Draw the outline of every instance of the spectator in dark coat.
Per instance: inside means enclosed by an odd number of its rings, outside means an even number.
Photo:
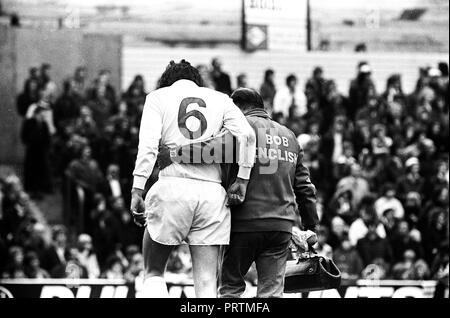
[[[23,263],[24,257],[22,248],[18,246],[10,246],[8,253],[7,263],[2,273],[2,278],[8,278],[12,279],[17,278],[26,278],[24,270]]]
[[[375,260],[379,258],[383,259],[385,262],[389,263],[392,259],[392,253],[391,249],[387,240],[380,237],[377,233],[377,224],[370,224],[368,227],[368,232],[366,236],[358,241],[357,245],[357,249],[362,259],[365,266],[369,265]]]
[[[333,259],[340,270],[342,275],[342,279],[359,279],[360,275],[363,268],[363,263],[356,249],[354,248],[349,240],[347,235],[345,235],[339,247],[334,251],[333,255]]]
[[[51,178],[49,157],[51,142],[51,134],[43,113],[44,109],[39,106],[37,106],[31,118],[27,119],[24,121],[21,134],[22,140],[25,146],[25,157],[24,168],[25,180],[24,184],[26,190],[39,196],[42,191],[47,192],[51,191]]]
[[[46,278],[50,278],[50,277],[49,273],[40,266],[40,261],[37,254],[33,251],[29,251],[25,254],[24,263],[24,271],[27,277],[28,278],[39,279]]]
[[[78,249],[75,247],[71,247],[66,250],[65,255],[65,261],[63,262],[52,270],[51,275],[52,278],[62,278],[77,279],[88,278],[88,272],[86,268],[81,264],[78,258]]]
[[[66,259],[67,245],[67,229],[63,226],[55,226],[52,231],[52,243],[44,253],[41,257],[41,264],[43,268],[49,272],[52,272],[56,267],[60,266],[65,263]]]
[[[79,103],[75,92],[72,87],[72,83],[68,80],[63,83],[63,92],[61,96],[57,99],[53,107],[53,111],[54,121],[56,126],[59,131],[61,131],[65,125],[69,124],[70,121],[74,122],[80,115],[80,109],[81,105]]]
[[[356,79],[352,80],[350,85],[349,98],[349,102],[348,115],[350,119],[354,119],[357,112],[362,108],[366,107],[372,94],[376,94],[375,84],[371,78],[371,73],[372,71],[370,65],[366,62],[360,62],[358,66],[358,74]]]
[[[211,63],[212,65],[211,77],[214,83],[215,89],[220,92],[224,93],[228,95],[231,95],[232,91],[230,77],[228,74],[222,71],[222,63],[220,59],[218,58],[214,58]]]
[[[274,81],[274,71],[271,69],[267,69],[265,72],[264,76],[264,80],[260,88],[260,94],[263,99],[264,103],[266,109],[271,111],[273,106],[273,102],[276,92],[276,87]]]
[[[315,101],[319,103],[319,107],[321,107],[324,98],[325,92],[325,84],[326,80],[323,76],[323,69],[319,66],[314,68],[311,78],[306,81],[305,88],[305,93],[307,101],[308,106]]]
[[[25,84],[23,92],[17,97],[17,110],[20,116],[23,117],[25,116],[28,110],[29,106],[37,102],[38,102],[40,96],[39,89],[39,83],[37,79],[28,79]]]
[[[403,260],[405,251],[412,250],[418,258],[422,258],[424,253],[420,242],[416,241],[411,234],[409,225],[407,221],[400,221],[397,225],[396,231],[394,233],[390,241],[392,249],[393,255],[393,262],[399,262]]]

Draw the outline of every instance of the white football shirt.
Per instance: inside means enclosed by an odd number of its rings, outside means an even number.
[[[134,177],[133,188],[144,189],[147,180],[153,170],[158,152],[158,147],[160,143],[172,148],[206,140],[220,133],[223,128],[227,130],[237,138],[239,147],[239,178],[248,179],[255,159],[256,141],[254,132],[243,114],[228,96],[214,90],[197,86],[194,82],[187,80],[179,80],[169,87],[162,88],[154,91],[147,95],[142,116],[139,135],[139,145],[135,169],[133,173]],[[168,176],[190,178],[221,183],[221,170],[219,164],[190,164],[174,163],[160,172],[160,176]]]

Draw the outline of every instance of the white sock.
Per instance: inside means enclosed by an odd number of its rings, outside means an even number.
[[[167,298],[170,296],[169,295],[166,283],[163,277],[153,276],[151,277],[145,278],[144,281],[140,297],[143,298]]]

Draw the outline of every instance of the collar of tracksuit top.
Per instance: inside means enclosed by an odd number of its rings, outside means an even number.
[[[271,118],[267,112],[266,110],[259,108],[253,108],[255,109],[251,109],[244,112],[244,114],[247,118],[248,116],[252,117],[261,117],[267,119],[271,119]]]

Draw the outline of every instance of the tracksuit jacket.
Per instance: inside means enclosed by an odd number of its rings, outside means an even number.
[[[257,140],[257,157],[251,173],[244,203],[231,209],[231,231],[238,232],[276,231],[290,232],[299,212],[302,225],[307,229],[314,230],[319,221],[316,209],[316,190],[310,179],[308,169],[302,162],[304,152],[293,132],[284,126],[272,120],[266,111],[262,109],[253,109],[245,113],[246,118],[255,132]],[[270,173],[264,173],[264,168],[270,165],[277,167],[273,174],[271,169],[265,169]],[[231,167],[232,177],[237,175],[236,164]]]

